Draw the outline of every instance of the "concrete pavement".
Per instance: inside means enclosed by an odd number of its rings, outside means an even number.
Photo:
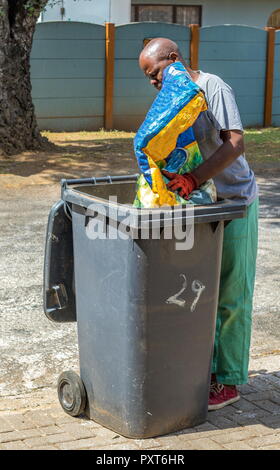
[[[55,388],[47,388],[0,399],[0,450],[147,450],[153,451],[166,450],[280,450],[280,375],[279,368],[280,354],[255,356],[251,357],[250,366],[250,379],[248,384],[239,388],[242,394],[241,400],[220,410],[208,413],[207,422],[199,426],[176,433],[150,439],[128,439],[83,417],[73,418],[67,415],[61,408],[58,401]]]

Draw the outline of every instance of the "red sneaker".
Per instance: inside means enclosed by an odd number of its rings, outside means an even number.
[[[228,385],[213,383],[210,387],[210,391],[208,405],[208,411],[217,410],[222,408],[227,405],[231,404],[239,400],[240,396],[237,389],[235,385]]]

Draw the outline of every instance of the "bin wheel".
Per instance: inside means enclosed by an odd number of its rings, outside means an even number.
[[[64,371],[59,377],[57,387],[59,401],[64,411],[68,414],[72,416],[78,416],[84,412],[86,404],[86,393],[85,388],[81,379],[78,374],[72,371]]]

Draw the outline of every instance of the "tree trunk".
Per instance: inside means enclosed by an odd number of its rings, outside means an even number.
[[[20,0],[0,0],[0,153],[9,155],[30,149],[37,149],[41,148],[47,140],[42,137],[39,131],[34,111],[31,94],[30,63],[30,57],[32,46],[33,36],[35,29],[37,20],[41,10],[47,2],[47,0],[40,1]]]

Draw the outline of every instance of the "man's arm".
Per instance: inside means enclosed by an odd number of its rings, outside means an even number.
[[[189,194],[195,189],[196,189],[207,180],[214,177],[227,167],[244,152],[244,146],[243,131],[239,130],[229,130],[227,131],[220,131],[220,136],[223,142],[223,144],[217,149],[213,155],[192,172],[182,175],[180,175],[168,172],[163,169],[162,172],[165,176],[171,180],[167,185],[170,190],[174,191],[178,190],[180,196],[187,199]]]
[[[182,190],[178,193],[186,199],[192,191],[209,179],[215,177],[233,163],[235,159],[239,157],[244,151],[244,144],[242,124],[240,118],[234,95],[231,89],[226,84],[222,86],[218,85],[218,87],[209,100],[208,106],[213,118],[217,130],[223,143],[217,150],[198,167],[190,173],[184,175],[168,174],[162,169],[162,173],[171,180],[166,186],[172,190]]]
[[[205,161],[197,168],[191,173],[197,178],[199,186],[207,180],[214,177],[223,171],[227,167],[237,158],[244,152],[244,144],[243,131],[239,130],[229,130],[225,131],[220,131],[220,136],[223,141],[223,143],[215,152],[210,158]]]

